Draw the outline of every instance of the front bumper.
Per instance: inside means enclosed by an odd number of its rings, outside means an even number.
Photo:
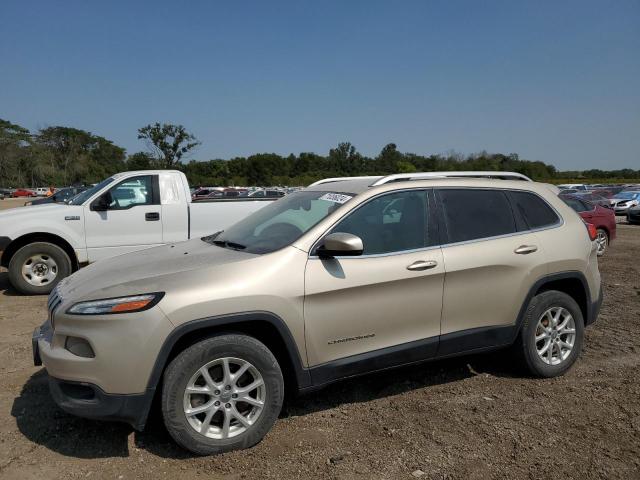
[[[630,222],[635,223],[639,223],[640,221],[640,209],[635,210],[631,209],[630,208],[627,212],[627,220]]]
[[[49,376],[49,383],[50,391],[55,403],[63,410],[70,414],[86,418],[105,420],[126,422],[139,431],[144,428],[153,398],[156,389],[149,389],[144,394],[124,395],[107,394],[99,387],[90,383],[64,380]],[[39,366],[43,365],[39,345],[41,341],[51,343],[53,332],[49,320],[35,329],[32,336],[32,348],[34,365]]]
[[[2,263],[2,257],[3,253],[6,248],[11,242],[11,238],[4,236],[0,236],[0,265],[4,265],[6,262]]]
[[[130,395],[116,395],[104,393],[98,386],[87,383],[66,381],[49,376],[49,383],[50,392],[56,404],[67,413],[81,417],[92,419],[124,422],[139,430],[143,430],[153,398],[153,391],[144,394]]]
[[[628,211],[636,205],[626,205],[624,206],[614,206],[613,209],[615,214],[618,215],[623,215],[627,214]]]
[[[155,393],[155,386],[149,387],[146,383],[148,374],[145,378],[145,386],[132,393],[108,393],[101,384],[111,385],[116,377],[128,378],[136,369],[132,364],[135,359],[124,352],[133,350],[133,346],[120,337],[119,341],[122,351],[118,351],[111,348],[106,352],[101,348],[97,348],[101,358],[85,358],[74,355],[63,347],[66,334],[59,334],[57,322],[55,332],[48,320],[41,326],[35,329],[32,336],[32,347],[34,366],[44,365],[49,375],[50,392],[56,404],[63,410],[71,414],[87,418],[126,422],[138,430],[143,430]],[[92,329],[100,329],[100,325],[94,322],[87,327],[89,333],[94,333],[96,338],[101,339]],[[108,336],[118,337],[114,332]],[[105,367],[110,364],[112,368]],[[111,390],[116,392],[124,390]]]

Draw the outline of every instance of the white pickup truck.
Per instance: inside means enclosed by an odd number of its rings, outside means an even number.
[[[222,230],[274,200],[270,198],[235,198],[192,203],[188,184],[183,172],[169,170],[120,172],[81,193],[66,204],[50,204],[16,208],[0,212],[0,265],[8,268],[10,284],[24,294],[45,294],[51,291],[59,280],[69,275],[85,264],[122,254],[159,245],[187,240]]]

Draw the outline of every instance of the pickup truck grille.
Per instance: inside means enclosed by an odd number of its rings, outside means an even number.
[[[62,297],[59,295],[57,287],[49,294],[47,309],[48,307],[48,320],[51,325],[52,330],[54,327],[54,315],[57,309],[62,302]]]

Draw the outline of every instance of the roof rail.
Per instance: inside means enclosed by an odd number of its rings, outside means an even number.
[[[514,172],[496,171],[448,171],[444,172],[420,172],[396,174],[390,175],[378,179],[370,185],[376,186],[398,181],[405,181],[435,178],[490,178],[506,180],[519,180],[532,182],[533,180],[522,174]]]
[[[354,179],[361,180],[359,179],[366,180],[376,180],[384,177],[378,176],[353,176],[351,177],[338,177],[322,179],[315,182],[309,185],[309,187],[323,184],[349,180],[356,180]]]

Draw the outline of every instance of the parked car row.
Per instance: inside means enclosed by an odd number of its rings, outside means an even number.
[[[247,197],[252,198],[279,198],[285,196],[287,192],[285,189],[277,188],[259,188],[255,189],[231,187],[203,187],[195,189],[192,193],[192,201],[197,201],[210,199],[227,198]]]
[[[68,187],[57,190],[50,196],[28,201],[24,204],[25,206],[38,205],[53,203],[65,203],[80,193],[86,190],[89,187]]]
[[[562,200],[582,217],[585,222],[593,225],[596,229],[596,235],[597,253],[599,257],[605,254],[609,245],[616,238],[616,225],[615,214],[610,208],[595,204],[587,200],[582,196],[575,194],[561,194],[559,196]]]
[[[640,205],[640,186],[631,184],[625,185],[593,185],[571,184],[557,185],[560,189],[560,195],[572,195],[575,197],[603,207],[612,209],[616,215],[627,215],[628,210],[632,208]]]

